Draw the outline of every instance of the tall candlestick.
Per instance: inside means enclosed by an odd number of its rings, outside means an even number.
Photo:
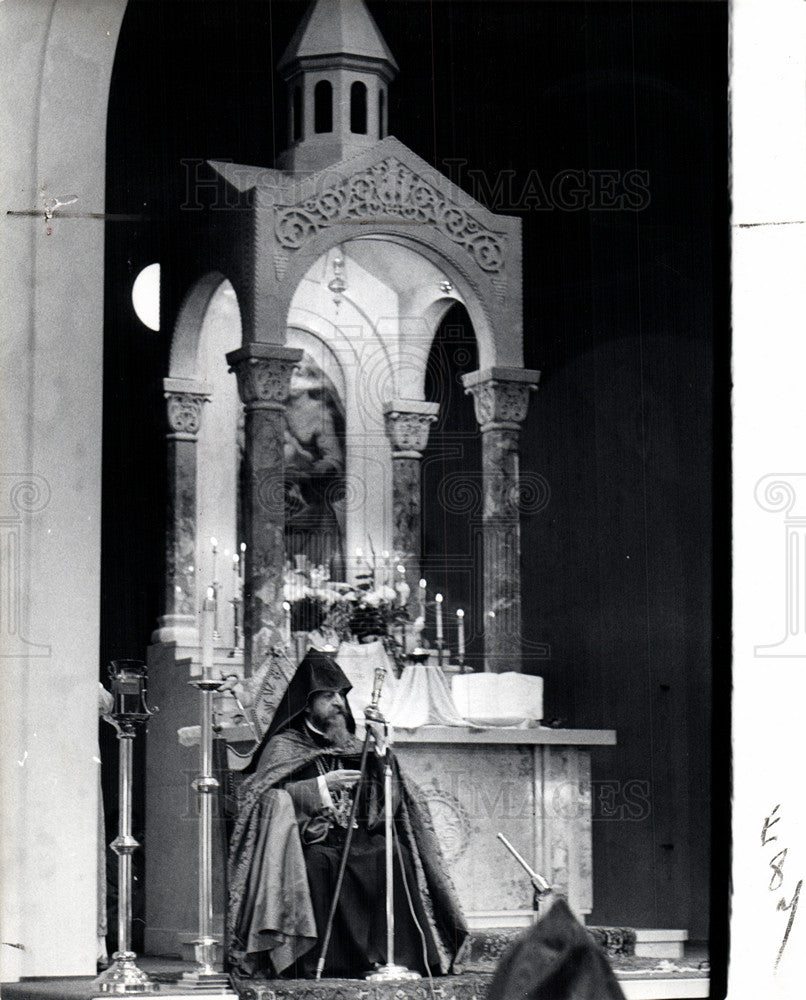
[[[213,665],[213,642],[215,611],[215,607],[213,599],[213,588],[209,587],[207,592],[207,596],[202,605],[201,624],[201,665],[204,676],[209,679],[212,675]]]
[[[426,607],[427,580],[421,578],[418,585],[419,589],[418,604],[418,616],[425,621]]]
[[[218,541],[216,537],[211,537],[211,541],[213,561],[212,565],[213,569],[212,578],[212,596],[214,616],[213,617],[213,635],[214,639],[219,638],[218,621],[218,597],[219,583],[217,579],[217,561]]]
[[[436,626],[436,639],[439,643],[443,638],[443,626],[442,609],[443,595],[438,592],[435,596]]]
[[[456,610],[457,624],[457,639],[458,657],[460,664],[463,664],[465,653],[465,633],[464,612],[462,608]]]
[[[245,542],[241,542],[239,548],[240,548],[239,575],[242,582],[244,578],[247,546]]]

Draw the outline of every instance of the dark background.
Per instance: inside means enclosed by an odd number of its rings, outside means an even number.
[[[724,3],[386,1],[367,3],[401,68],[390,94],[389,131],[491,208],[523,218],[525,364],[544,373],[522,433],[522,469],[543,477],[551,493],[545,508],[522,516],[524,649],[528,668],[544,676],[546,715],[570,726],[616,728],[619,746],[594,751],[594,923],[688,929],[693,939],[711,938],[716,981],[726,933],[728,840],[729,540],[729,372],[726,101],[728,12]],[[165,497],[163,376],[167,373],[171,330],[188,276],[174,232],[182,225],[186,159],[220,159],[269,166],[286,141],[285,89],[272,70],[307,4],[294,0],[165,2],[130,0],[118,48],[109,106],[107,212],[142,214],[142,221],[107,223],[106,278],[102,668],[114,656],[143,657],[161,607]],[[555,208],[522,192],[532,170],[546,187],[560,170],[634,170],[647,171],[649,203],[639,211]],[[141,268],[155,260],[163,265],[162,332],[141,325],[131,309],[130,286]],[[429,558],[462,552],[467,525],[431,510],[425,535]],[[432,439],[429,456],[473,428],[469,400]],[[104,733],[106,794],[114,795],[114,740]],[[436,351],[463,329],[463,312],[447,316]],[[550,657],[537,659],[538,644],[549,644]]]

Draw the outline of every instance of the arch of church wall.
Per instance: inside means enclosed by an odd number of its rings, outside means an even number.
[[[226,353],[239,347],[242,336],[240,312],[236,292],[228,280],[222,279],[210,297],[197,334],[198,375],[211,395],[204,407],[197,443],[197,533],[196,548],[199,564],[197,568],[198,602],[216,576],[221,585],[219,592],[219,626],[223,635],[231,635],[233,609],[230,600],[236,596],[231,558],[238,552],[237,523],[237,501],[243,413],[235,377],[229,371]],[[218,541],[217,566],[213,565],[211,537]]]
[[[42,477],[49,485],[48,501],[19,515],[19,562],[5,564],[19,609],[18,632],[40,648],[5,658],[0,678],[3,713],[0,782],[7,803],[0,824],[0,868],[3,880],[0,916],[4,941],[0,979],[8,981],[24,976],[83,975],[94,973],[96,956],[97,718],[99,637],[102,416],[105,135],[109,86],[125,0],[97,0],[92,4],[54,0],[39,4],[4,4],[2,17],[3,175],[14,209],[41,209],[44,200],[77,193],[79,213],[99,213],[95,222],[54,217],[47,237],[42,217],[3,218],[7,251],[0,262],[4,295],[2,310],[3,352],[14,375],[3,386],[3,469],[26,482]]]
[[[499,308],[498,294],[489,277],[472,265],[472,261],[466,252],[432,227],[424,225],[412,227],[379,221],[376,226],[352,222],[333,225],[314,234],[290,258],[282,281],[278,284],[274,275],[274,261],[266,259],[263,267],[259,267],[260,278],[275,289],[274,294],[262,294],[256,299],[256,339],[284,343],[285,331],[278,318],[287,316],[297,289],[306,274],[316,261],[334,248],[358,238],[373,238],[398,243],[425,257],[442,270],[466,306],[477,338],[480,368],[503,366],[521,367],[523,363],[521,318],[505,319],[503,308]]]
[[[201,375],[199,368],[199,350],[202,328],[212,300],[224,282],[233,287],[228,278],[219,271],[213,271],[204,275],[194,283],[186,294],[178,313],[171,344],[169,370],[169,376],[173,378],[198,379]]]

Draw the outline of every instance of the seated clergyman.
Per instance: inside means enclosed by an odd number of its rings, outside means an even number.
[[[386,953],[386,885],[383,780],[383,762],[376,751],[368,753],[364,779],[359,782],[361,747],[346,696],[352,685],[329,654],[311,649],[298,667],[251,762],[230,847],[228,932],[230,961],[237,972],[248,975],[309,977],[315,974],[336,883],[354,795],[358,794],[356,820],[324,967],[324,976],[360,976],[390,960]],[[447,974],[467,932],[451,882],[444,870],[427,808],[416,790],[394,762],[393,801],[395,840],[393,875],[394,905],[394,963],[422,973]]]

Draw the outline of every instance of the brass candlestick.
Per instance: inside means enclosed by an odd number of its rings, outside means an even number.
[[[119,834],[110,846],[118,856],[118,950],[113,954],[113,964],[94,981],[101,992],[124,995],[154,993],[160,989],[136,964],[136,955],[131,949],[132,897],[132,854],[140,845],[132,835],[132,778],[133,744],[138,726],[142,726],[154,712],[148,707],[146,699],[146,665],[139,660],[114,660],[109,668],[114,705],[111,715],[119,743]]]

